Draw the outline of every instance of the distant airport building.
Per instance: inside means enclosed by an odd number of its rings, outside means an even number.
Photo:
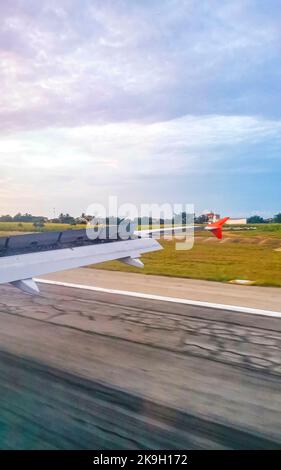
[[[212,212],[206,214],[208,223],[212,223],[215,222],[220,219],[220,215],[218,214],[216,214]]]
[[[245,218],[230,218],[226,223],[226,225],[243,225],[247,224],[247,219]]]

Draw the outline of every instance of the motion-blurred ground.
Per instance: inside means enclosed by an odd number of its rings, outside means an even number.
[[[28,296],[9,286],[0,286],[0,449],[36,449],[41,448],[64,449],[229,449],[281,448],[281,326],[279,318],[257,316],[226,311],[53,286],[41,285],[42,297]]]

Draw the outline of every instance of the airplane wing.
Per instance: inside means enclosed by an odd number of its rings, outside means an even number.
[[[118,260],[124,263],[138,267],[144,266],[139,258],[145,253],[162,249],[161,245],[155,240],[147,238],[143,239],[129,233],[128,239],[119,239],[111,233],[111,237],[100,236],[94,239],[90,239],[86,229],[80,230],[69,230],[61,232],[46,232],[29,234],[0,238],[0,283],[9,283],[29,294],[38,294],[39,290],[33,278],[39,276],[53,272],[69,269],[112,260]]]
[[[75,230],[68,230],[60,232],[50,232],[36,233],[6,237],[0,237],[0,283],[10,283],[28,294],[38,294],[39,290],[33,278],[39,276],[50,273],[94,264],[112,260],[116,260],[135,267],[144,267],[140,259],[142,254],[162,249],[156,238],[165,233],[175,234],[184,232],[192,229],[197,230],[210,230],[217,238],[222,239],[222,226],[228,219],[227,217],[212,224],[202,227],[194,226],[176,227],[144,230],[144,231],[133,231],[131,226],[127,232],[127,236],[119,236],[119,226],[103,227],[98,236],[89,237],[89,230],[85,229]]]
[[[161,227],[154,229],[148,229],[136,231],[134,233],[141,237],[159,238],[163,235],[167,234],[172,235],[195,231],[211,231],[218,239],[222,239],[222,227],[225,222],[230,218],[226,217],[213,223],[211,223],[205,226],[194,225],[190,225],[173,227],[169,227],[161,228]]]

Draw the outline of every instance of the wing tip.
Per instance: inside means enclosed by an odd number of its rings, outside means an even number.
[[[222,238],[222,228],[225,223],[231,217],[225,217],[221,219],[220,219],[217,221],[210,224],[205,227],[205,229],[211,231],[220,241]]]

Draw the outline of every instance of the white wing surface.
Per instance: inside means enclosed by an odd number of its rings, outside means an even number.
[[[0,283],[11,283],[25,292],[33,294],[38,293],[38,288],[32,278],[53,272],[70,269],[113,260],[118,260],[124,263],[138,267],[142,267],[143,265],[139,258],[145,253],[162,249],[161,245],[155,240],[147,238],[145,239],[135,237],[124,240],[89,240],[86,235],[86,230],[71,230],[64,232],[55,232],[25,235],[21,235],[9,238],[0,238]]]

